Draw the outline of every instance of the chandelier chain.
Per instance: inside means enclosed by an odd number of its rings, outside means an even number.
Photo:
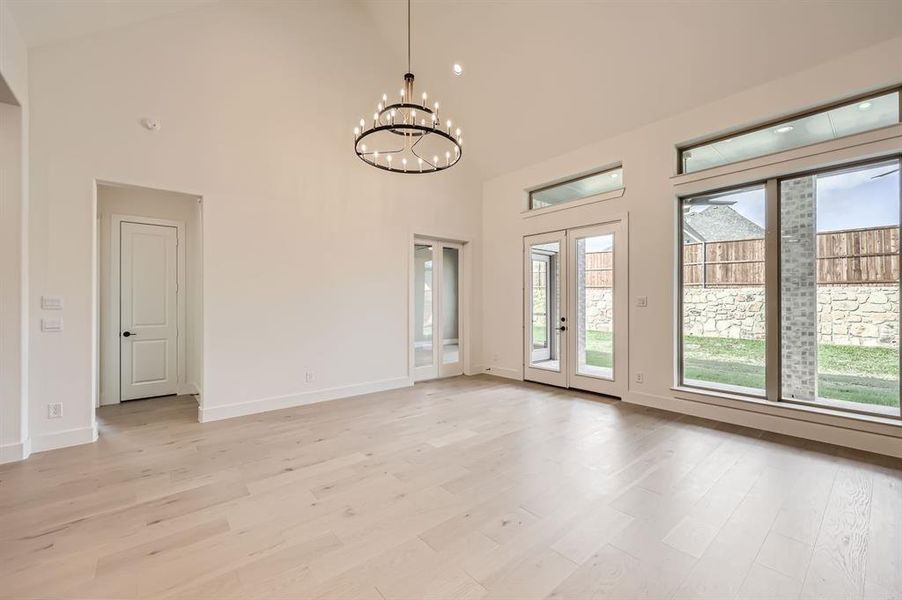
[[[408,66],[407,73],[413,72],[411,70],[411,0],[408,0],[407,15],[408,19],[407,28],[408,37],[407,35],[407,48]]]

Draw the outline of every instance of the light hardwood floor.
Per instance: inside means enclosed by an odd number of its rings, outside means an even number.
[[[0,467],[0,594],[5,597],[130,598],[570,598],[902,598],[902,462],[627,405],[590,395],[481,376],[438,381],[400,390],[201,425],[191,397],[131,402],[98,410],[102,438],[95,444],[39,454],[26,461]]]

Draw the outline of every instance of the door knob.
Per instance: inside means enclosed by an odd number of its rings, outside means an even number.
[[[137,334],[134,334],[128,331],[126,331],[122,333],[123,337],[129,337]]]

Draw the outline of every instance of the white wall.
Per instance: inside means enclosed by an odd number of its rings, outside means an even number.
[[[0,463],[23,458],[29,454],[27,414],[28,387],[26,373],[28,340],[26,335],[28,303],[27,292],[28,142],[28,89],[26,49],[5,2],[0,2],[0,76],[14,96],[18,104],[0,104]]]
[[[185,357],[184,372],[180,373],[179,382],[180,393],[197,393],[201,390],[202,362],[202,237],[201,204],[199,198],[179,193],[130,186],[98,185],[99,242],[99,264],[100,350],[100,405],[119,402],[118,381],[119,327],[112,317],[110,285],[113,271],[119,266],[111,264],[113,216],[120,215],[164,219],[184,223],[184,238],[179,243],[184,245],[186,257],[185,288]]]
[[[465,163],[448,173],[419,177],[387,174],[365,166],[352,154],[352,130],[357,119],[372,110],[382,93],[399,86],[404,64],[400,57],[389,64],[357,7],[342,3],[252,3],[215,5],[35,50],[30,55],[32,107],[31,291],[36,296],[49,290],[65,297],[65,332],[42,335],[35,317],[31,322],[31,429],[38,449],[88,441],[93,437],[94,355],[94,179],[172,190],[203,197],[204,339],[202,417],[214,418],[407,383],[408,246],[412,233],[471,240],[476,265],[480,265],[480,187]],[[52,400],[64,403],[63,419],[46,420],[46,404]],[[154,134],[138,126],[139,118],[159,117],[163,128]],[[478,313],[472,321],[472,333],[480,331]],[[305,383],[305,372],[314,372],[313,382]]]
[[[872,436],[868,438],[836,429],[800,425],[793,429],[787,420],[679,400],[671,390],[674,382],[674,341],[675,322],[674,289],[676,210],[672,178],[676,168],[676,145],[900,82],[902,78],[902,37],[823,65],[670,118],[489,180],[483,186],[484,285],[483,290],[483,352],[486,366],[495,374],[522,379],[522,236],[600,222],[609,214],[628,211],[630,228],[629,391],[625,400],[747,425],[901,454],[902,444],[898,438]],[[520,214],[526,207],[526,188],[622,161],[627,192],[620,198],[527,219]],[[648,296],[648,308],[635,308],[635,297]],[[645,374],[645,384],[633,384],[637,371]]]

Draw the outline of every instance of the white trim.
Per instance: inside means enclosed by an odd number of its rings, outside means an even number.
[[[207,407],[198,406],[198,420],[202,423],[278,410],[372,393],[403,388],[412,386],[414,381],[409,377],[398,377],[388,379],[293,394],[263,398],[230,404]]]
[[[858,162],[902,151],[902,124],[899,124],[834,140],[814,144],[686,174],[675,175],[670,179],[677,196],[686,196],[739,185],[852,162]]]
[[[471,366],[472,359],[470,298],[471,292],[473,265],[473,246],[471,238],[443,235],[421,234],[410,232],[408,243],[408,262],[405,276],[408,284],[407,305],[407,327],[408,377],[413,381],[467,374],[480,373]],[[415,247],[417,243],[431,244],[433,248],[433,282],[439,281],[433,287],[433,294],[440,294],[443,258],[436,258],[445,246],[458,249],[458,328],[459,362],[448,365],[441,364],[440,347],[441,337],[435,335],[435,328],[440,327],[442,323],[434,324],[433,346],[435,363],[428,368],[435,368],[435,375],[424,377],[417,377],[418,369],[415,365],[414,339],[415,325],[414,321],[415,291],[414,287],[415,273]],[[421,374],[426,367],[420,367]],[[434,307],[436,300],[434,296],[433,301]],[[444,365],[445,372],[441,373]]]
[[[589,197],[537,209],[529,209],[525,210],[520,213],[523,218],[528,218],[535,217],[555,212],[605,201],[622,197],[626,190],[625,186],[620,188]]]
[[[120,317],[120,298],[121,223],[126,222],[162,226],[175,227],[177,231],[177,303],[178,307],[177,326],[178,330],[177,347],[177,387],[182,390],[187,384],[187,353],[186,349],[187,331],[186,325],[187,303],[187,245],[185,235],[186,224],[182,221],[130,215],[112,214],[110,218],[110,249],[108,299],[108,322],[114,326],[109,327],[105,345],[109,350],[118,347],[120,339],[119,323]],[[105,354],[105,359],[100,366],[102,384],[100,398],[100,406],[118,404],[121,400],[121,352],[110,351]],[[102,323],[105,316],[101,313],[100,318]]]
[[[38,435],[32,438],[32,452],[40,452],[95,442],[99,438],[96,423],[90,427],[78,428],[70,429]]]
[[[0,446],[0,464],[15,462],[27,459],[31,453],[31,442],[30,438],[27,438],[23,441]]]
[[[828,406],[818,406],[788,402],[776,402],[760,398],[731,393],[677,386],[672,389],[675,397],[680,399],[775,415],[821,423],[844,428],[871,432],[889,436],[902,438],[902,421],[893,416],[884,416],[877,414],[854,413]]]
[[[766,431],[902,458],[902,438],[865,430],[855,420],[827,415],[814,416],[806,411],[800,411],[795,407],[761,407],[759,403],[746,401],[738,403],[734,400],[724,399],[722,403],[713,398],[709,401],[693,398],[683,392],[673,397],[661,396],[649,393],[630,391],[623,397],[623,401],[679,414],[684,414]],[[846,422],[845,426],[825,422],[831,418],[838,418]],[[786,415],[787,408],[793,412]]]

